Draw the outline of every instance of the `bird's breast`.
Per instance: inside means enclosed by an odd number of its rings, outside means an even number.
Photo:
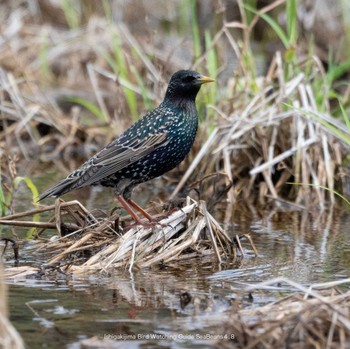
[[[152,152],[118,172],[117,177],[130,178],[135,181],[143,181],[157,177],[176,167],[186,156],[190,151],[196,136],[198,125],[198,121],[197,112],[194,105],[194,109],[188,110],[179,110],[163,108],[161,115],[158,113],[147,119],[142,120],[142,127],[138,127],[140,134],[136,135],[142,137],[146,137],[150,134],[166,133],[166,141],[153,149]]]

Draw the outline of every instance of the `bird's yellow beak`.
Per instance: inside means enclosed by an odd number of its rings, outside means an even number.
[[[213,79],[209,77],[205,76],[200,76],[202,77],[198,78],[198,81],[202,84],[211,82],[215,82],[215,79]]]

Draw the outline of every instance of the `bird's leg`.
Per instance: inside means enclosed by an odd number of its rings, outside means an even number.
[[[153,217],[148,213],[141,207],[132,200],[131,199],[127,199],[129,200],[126,200],[130,206],[137,210],[139,212],[146,218],[151,222],[154,222],[155,220],[155,218]]]
[[[157,223],[164,219],[165,218],[167,218],[170,214],[168,213],[164,215],[162,215],[158,217],[154,217],[148,213],[141,207],[132,200],[130,199],[127,200],[127,201],[130,205],[131,206],[139,212],[152,223]]]
[[[137,224],[141,224],[142,225],[143,223],[137,215],[133,210],[129,203],[124,199],[122,195],[115,195],[116,199],[120,202],[127,212],[133,217]]]
[[[155,222],[150,220],[150,223],[146,222],[144,222],[140,219],[132,208],[136,206],[141,209],[144,213],[148,215],[148,217],[145,215],[146,218],[150,217],[152,220],[152,216],[151,216],[135,203],[133,201],[124,199],[125,198],[121,195],[115,195],[116,199],[120,202],[125,209],[134,219],[136,223],[136,224],[141,225],[145,227],[153,227]]]

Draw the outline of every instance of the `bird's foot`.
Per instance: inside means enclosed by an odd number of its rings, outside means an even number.
[[[124,227],[125,229],[131,228],[137,226],[142,226],[145,228],[152,228],[156,226],[166,227],[168,225],[159,223],[164,219],[168,218],[173,212],[177,210],[177,208],[174,208],[165,213],[155,217],[151,215],[133,201],[130,199],[126,199],[120,195],[116,195],[116,197],[119,201],[134,219],[135,223]],[[143,217],[145,217],[148,221],[141,220],[134,210],[134,209],[141,213]]]
[[[141,226],[145,228],[153,228],[157,226],[165,227],[168,225],[164,224],[161,224],[159,223],[161,219],[158,220],[157,218],[151,221],[145,221],[138,219],[137,221],[135,218],[135,223],[133,223],[129,225],[126,226],[125,229],[130,229],[139,226]]]
[[[149,218],[149,222],[157,224],[158,223],[163,220],[167,218],[173,213],[179,209],[176,208],[174,208],[168,211],[163,214],[160,214],[160,215],[156,217],[150,216]],[[165,224],[164,226],[166,226]]]
[[[167,227],[168,225],[169,224],[159,223],[163,220],[167,218],[173,213],[179,209],[175,208],[174,208],[169,211],[156,217],[150,216],[148,217],[148,221],[141,220],[139,217],[133,217],[135,221],[135,223],[133,223],[125,227],[126,228],[130,228],[138,226],[142,226],[145,228],[153,228],[156,226]]]

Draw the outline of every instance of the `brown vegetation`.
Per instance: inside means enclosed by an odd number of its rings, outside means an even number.
[[[235,334],[235,340],[230,343],[226,342],[223,348],[262,348],[266,349],[279,348],[349,348],[350,330],[349,316],[350,308],[350,291],[343,292],[335,286],[350,282],[346,280],[315,285],[306,288],[287,279],[276,279],[246,288],[248,292],[255,292],[272,287],[281,287],[286,284],[303,293],[296,293],[269,304],[256,308],[239,310],[234,306],[230,320],[225,329],[225,333],[231,333]]]

